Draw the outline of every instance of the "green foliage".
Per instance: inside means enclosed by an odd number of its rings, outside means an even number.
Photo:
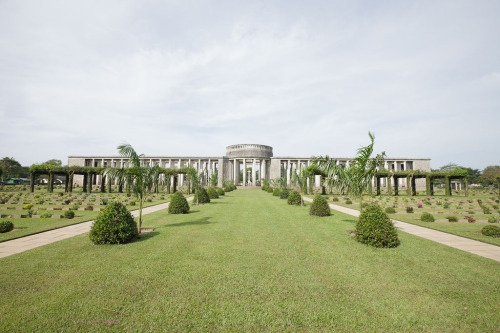
[[[275,196],[280,196],[280,189],[278,188],[274,188],[272,195]]]
[[[447,218],[449,222],[458,222],[458,218],[455,216],[449,216],[445,217]]]
[[[425,213],[422,213],[420,219],[422,220],[420,221],[427,222],[434,222],[435,220],[433,215],[427,212],[423,212]]]
[[[50,218],[52,217],[52,213],[48,212],[43,212],[45,213],[42,213],[40,217],[43,218]]]
[[[221,188],[217,188],[216,190],[219,196],[223,196],[225,195],[225,191]]]
[[[190,208],[188,202],[180,191],[178,191],[171,195],[170,205],[169,203],[168,212],[170,214],[185,214],[189,212]]]
[[[214,187],[208,187],[207,192],[208,195],[210,199],[218,199],[219,197],[219,195],[217,191]]]
[[[293,190],[289,192],[289,193],[287,201],[289,205],[301,205],[302,203],[301,196],[299,192],[295,190]]]
[[[392,222],[379,205],[375,204],[369,204],[361,213],[358,221],[356,224],[355,233],[357,241],[369,245],[380,248],[391,248],[399,245],[399,240],[397,235],[397,231]]]
[[[352,204],[352,201],[350,199],[346,199],[345,204]]]
[[[65,211],[64,216],[64,218],[69,219],[73,219],[75,215],[75,212],[71,210],[67,210],[69,211]]]
[[[332,199],[333,202],[337,202],[340,200],[338,198],[334,196]]]
[[[10,221],[1,221],[0,224],[0,233],[4,233],[12,231],[14,227],[13,223]]]
[[[406,207],[406,213],[409,213],[410,214],[414,212],[414,211],[413,207]]]
[[[315,216],[327,216],[331,215],[330,212],[330,208],[327,201],[319,194],[314,197],[309,213],[309,214]]]
[[[499,216],[493,215],[489,217],[488,218],[488,222],[491,223],[498,223],[499,221]]]
[[[500,236],[500,228],[497,226],[492,225],[488,225],[484,227],[483,227],[481,231],[482,234],[486,236],[497,238],[499,238]]]
[[[284,188],[280,190],[280,195],[279,193],[280,199],[287,199],[289,194],[289,190],[285,188]]]
[[[273,188],[269,186],[267,189],[268,194],[269,193],[273,193]]]
[[[392,207],[386,207],[385,209],[385,213],[390,214],[394,214],[396,212],[394,208]]]
[[[196,190],[195,195],[193,201],[199,204],[201,204],[210,203],[210,199],[206,190],[202,187],[201,187]]]
[[[22,208],[26,210],[30,210],[33,206],[33,204],[27,204]]]
[[[138,236],[138,231],[136,222],[124,205],[119,202],[111,202],[99,215],[93,224],[89,233],[91,241],[95,244],[119,244],[126,243],[134,239]]]

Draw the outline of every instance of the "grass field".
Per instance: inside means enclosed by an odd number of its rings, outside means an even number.
[[[309,217],[307,207],[289,207],[285,201],[258,190],[237,190],[206,205],[192,207],[190,214],[171,216],[162,211],[145,216],[144,228],[154,227],[155,231],[130,244],[115,246],[93,246],[86,234],[20,254],[0,259],[0,331],[314,331],[409,331],[442,332],[473,331],[498,332],[500,304],[499,263],[400,232],[401,245],[394,249],[375,249],[355,242],[350,235],[355,226],[353,218],[339,213],[325,218]]]

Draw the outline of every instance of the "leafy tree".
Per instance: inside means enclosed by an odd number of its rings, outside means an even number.
[[[496,166],[487,166],[482,172],[481,178],[482,180],[485,185],[491,185],[495,183],[496,183],[496,177],[500,175],[500,166],[494,165]]]
[[[16,169],[21,168],[21,164],[12,157],[4,157],[4,158],[0,160],[0,165],[3,170],[3,173],[7,179],[8,178],[11,177],[13,173]]]
[[[157,167],[144,166],[146,165],[140,160],[145,155],[138,155],[130,144],[124,144],[117,147],[120,154],[128,159],[127,167],[122,169],[109,167],[104,170],[104,174],[112,178],[125,176],[127,180],[127,188],[137,197],[139,204],[139,210],[138,233],[141,234],[142,220],[142,212],[144,203],[149,195],[153,192],[156,180],[155,179],[158,175]]]
[[[62,166],[62,161],[57,159],[53,159],[46,161],[44,164],[56,166]]]

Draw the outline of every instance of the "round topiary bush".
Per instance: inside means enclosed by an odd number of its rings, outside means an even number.
[[[498,238],[500,237],[500,228],[497,226],[492,225],[488,225],[484,227],[483,227],[481,231],[483,235],[491,237]]]
[[[289,205],[301,205],[301,197],[300,193],[295,190],[293,190],[289,192],[289,193],[287,201]]]
[[[275,188],[273,191],[272,195],[275,196],[280,196],[280,190],[279,188]]]
[[[210,199],[206,190],[202,187],[200,187],[200,188],[196,190],[193,202],[200,204],[210,203]]]
[[[64,216],[64,218],[69,219],[73,219],[75,215],[75,212],[71,210],[67,210],[69,211],[65,211]]]
[[[389,248],[398,246],[399,242],[397,234],[397,231],[392,222],[387,215],[378,204],[369,204],[361,213],[355,228],[355,234],[357,241],[369,245],[380,248]]]
[[[386,207],[385,209],[385,213],[390,214],[394,214],[396,212],[394,208],[392,207]]]
[[[221,188],[218,188],[216,189],[219,196],[223,196],[225,195],[225,191]]]
[[[230,186],[226,186],[225,188],[224,186],[224,191],[227,192],[231,192],[232,191],[232,187]]]
[[[138,236],[138,231],[136,222],[124,205],[119,202],[111,202],[99,215],[92,226],[89,234],[91,241],[95,244],[119,244],[126,243],[134,239]]]
[[[207,189],[207,193],[210,199],[218,199],[219,197],[219,195],[217,191],[214,187],[210,187]]]
[[[269,193],[273,193],[273,188],[270,186],[269,185],[266,191]]]
[[[327,201],[319,194],[314,197],[309,213],[309,214],[315,216],[328,216],[332,213],[330,213],[330,208]]]
[[[289,193],[288,189],[284,188],[285,189],[281,189],[280,192],[280,199],[287,199],[289,194]]]
[[[232,190],[236,190],[237,189],[236,185],[232,184],[230,186]]]
[[[171,214],[185,214],[189,212],[190,208],[188,202],[180,191],[176,191],[171,197],[170,203],[168,209],[168,213]]]
[[[333,202],[337,202],[340,200],[338,198],[334,196],[332,199]]]
[[[345,204],[352,204],[352,201],[349,199],[348,198],[345,202]]]
[[[10,221],[4,221],[0,222],[0,233],[4,233],[12,231],[14,227],[13,223]]]
[[[421,221],[426,222],[434,222],[435,220],[432,214],[428,213],[429,212],[425,212],[421,214],[421,218],[420,216]]]

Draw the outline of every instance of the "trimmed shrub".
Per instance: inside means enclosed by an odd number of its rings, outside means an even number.
[[[428,213],[429,212],[425,212],[421,214],[421,218],[420,216],[421,221],[426,222],[434,222],[435,220],[432,214]]]
[[[392,222],[387,215],[378,204],[369,204],[361,213],[358,222],[356,223],[355,232],[356,238],[358,242],[373,246],[379,248],[391,248],[399,245],[399,240],[397,235],[397,231]]]
[[[218,199],[219,197],[219,195],[217,191],[214,187],[210,187],[207,189],[207,193],[210,199]]]
[[[42,213],[40,217],[43,218],[50,218],[52,217],[52,213],[48,212],[43,212],[45,213]]]
[[[500,237],[500,229],[498,226],[488,225],[484,227],[483,227],[481,231],[483,235],[491,237],[498,238]]]
[[[206,190],[202,187],[201,187],[196,190],[193,202],[200,204],[210,203],[210,199]]]
[[[288,189],[284,188],[286,189],[282,189],[280,192],[280,199],[287,199],[289,194],[289,193]]]
[[[445,217],[448,219],[448,222],[458,222],[458,218],[455,216],[449,216]]]
[[[73,219],[75,215],[75,212],[71,210],[67,210],[69,211],[65,211],[64,216],[64,218],[69,219]]]
[[[89,234],[91,241],[95,244],[119,244],[126,243],[134,239],[138,236],[138,231],[136,222],[124,205],[119,202],[111,202],[97,218],[91,228]]]
[[[231,192],[232,191],[232,187],[230,186],[226,186],[225,188],[224,186],[224,191],[227,192]]]
[[[279,188],[275,188],[273,191],[272,195],[275,196],[280,196],[280,190]]]
[[[135,206],[136,204],[136,202],[134,201],[132,201],[128,204],[131,206]]]
[[[170,203],[168,209],[168,213],[171,214],[185,214],[189,212],[190,208],[188,202],[180,191],[176,191],[171,197]]]
[[[30,210],[33,206],[33,204],[27,204],[22,208],[26,210]]]
[[[273,193],[273,189],[270,185],[267,189],[268,194],[269,193]]]
[[[345,204],[352,204],[352,201],[350,199],[346,199]]]
[[[392,207],[386,207],[385,209],[385,213],[390,214],[394,214],[396,212],[394,208]]]
[[[330,208],[327,201],[320,195],[319,194],[314,197],[309,213],[309,214],[315,216],[329,216],[330,214]]]
[[[413,207],[406,207],[406,213],[410,213],[409,214],[414,212],[413,209]]]
[[[93,211],[93,206],[91,205],[87,205],[85,209],[85,210],[92,211]]]
[[[218,195],[220,196],[224,196],[225,195],[225,191],[221,188],[217,188],[216,190]]]
[[[340,200],[338,198],[334,196],[332,199],[333,202],[337,202]]]
[[[488,218],[488,222],[491,223],[498,223],[499,221],[499,217],[494,215],[489,217]]]
[[[288,196],[287,203],[290,205],[301,205],[301,197],[300,193],[295,190],[291,190],[293,191],[290,191]]]
[[[12,231],[14,227],[13,223],[10,221],[4,221],[0,222],[0,233],[4,233]]]

